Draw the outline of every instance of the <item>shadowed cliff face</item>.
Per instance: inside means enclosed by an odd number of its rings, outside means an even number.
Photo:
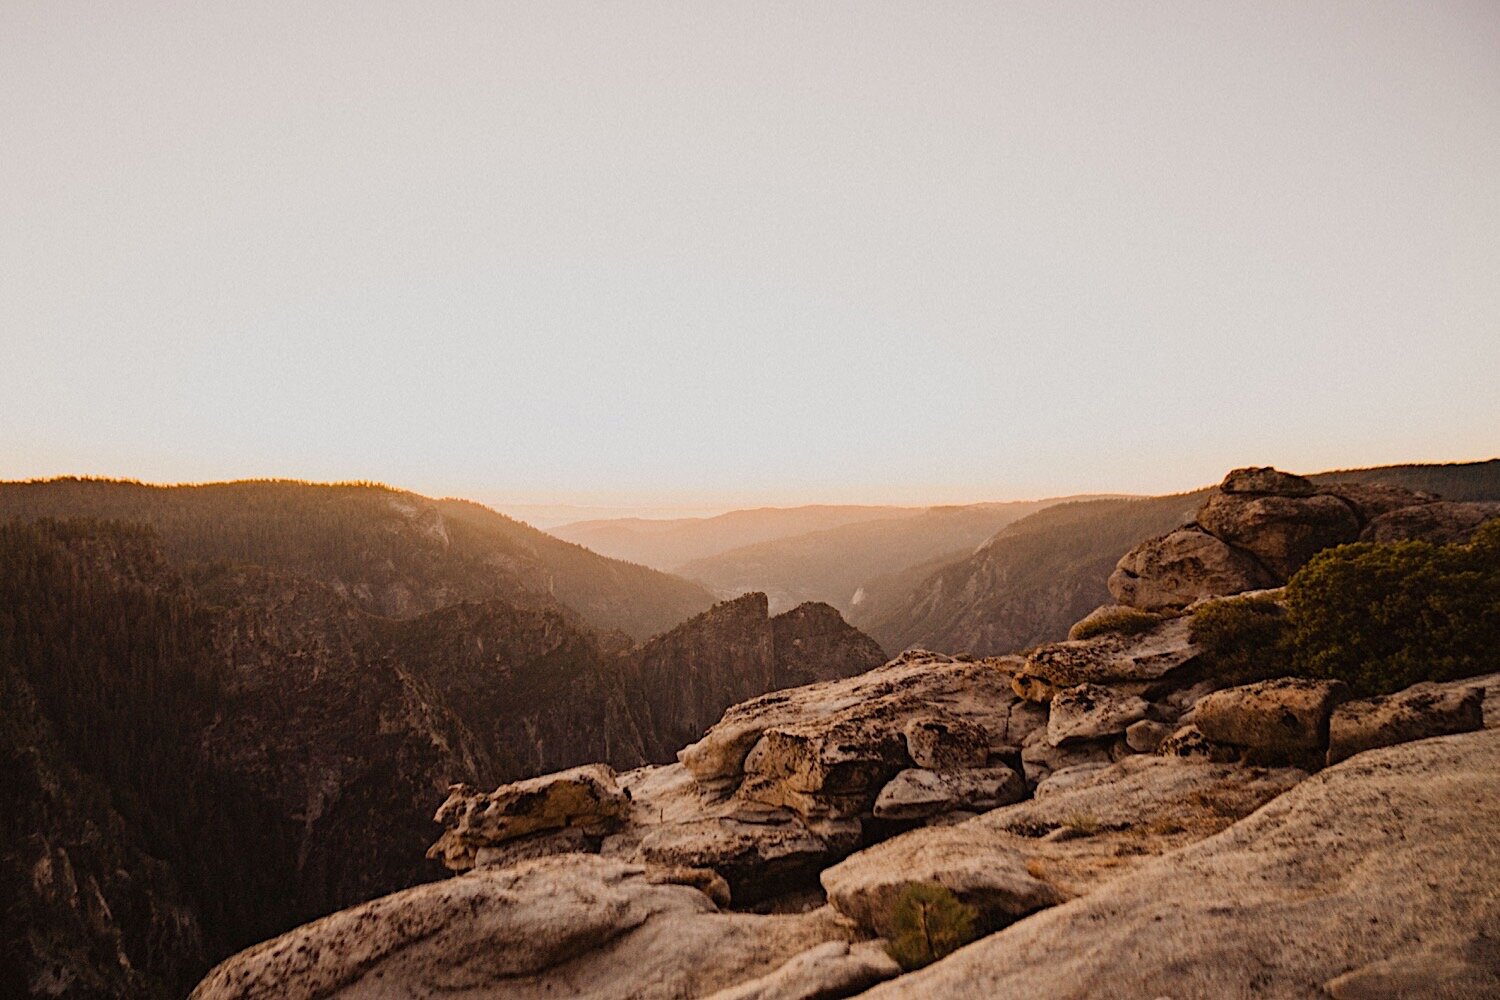
[[[653,639],[625,658],[623,666],[629,698],[643,735],[646,762],[671,761],[679,748],[696,740],[728,707],[765,692],[795,685],[853,676],[884,662],[884,653],[876,642],[845,623],[837,611],[827,605],[807,603],[776,617],[769,617],[767,596],[756,592],[720,604],[666,634]]]
[[[1120,553],[1143,538],[1164,532],[1190,518],[1202,495],[1194,494],[1161,498],[1083,501],[1056,505],[1010,525],[972,553],[952,562],[892,578],[867,588],[867,597],[851,614],[851,620],[892,650],[919,647],[984,655],[1008,653],[1065,635],[1070,624],[1110,597],[1104,584]]]
[[[79,996],[179,995],[212,959],[329,911],[441,875],[440,867],[424,859],[434,805],[455,781],[495,784],[600,758],[625,767],[669,759],[735,702],[811,675],[846,676],[880,663],[881,650],[827,608],[809,606],[772,620],[758,594],[719,606],[636,649],[620,634],[594,634],[563,609],[513,606],[498,599],[457,604],[401,621],[371,615],[324,583],[244,564],[192,563],[175,570],[150,530],[122,525],[44,522],[0,524],[8,584],[0,592],[0,656],[8,694],[0,713],[7,759],[28,762],[6,786],[10,817],[3,874],[17,913],[36,933],[7,928],[6,940],[42,942],[7,960],[27,978],[59,962],[64,980],[101,985]],[[32,870],[43,863],[67,879],[36,879]]]

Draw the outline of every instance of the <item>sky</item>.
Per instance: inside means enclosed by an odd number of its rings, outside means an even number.
[[[1303,471],[1500,455],[1500,3],[1479,2],[825,3],[394,3],[106,3],[5,0],[0,26],[0,479],[84,473],[176,482],[271,476],[374,481],[500,503],[697,510],[814,502],[923,503],[1195,488],[1249,463]]]

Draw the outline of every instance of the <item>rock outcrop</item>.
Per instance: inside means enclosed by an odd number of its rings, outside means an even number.
[[[787,807],[809,820],[852,818],[868,813],[884,784],[901,771],[917,765],[908,747],[908,730],[922,733],[915,740],[919,753],[930,760],[951,752],[957,760],[975,760],[975,729],[986,735],[989,750],[1010,744],[1010,710],[1017,699],[1009,687],[1019,659],[970,660],[912,651],[882,667],[850,680],[778,692],[735,706],[697,742],[681,750],[679,758],[703,788],[744,801]]]
[[[717,721],[728,708],[769,691],[857,675],[883,663],[887,657],[874,640],[846,624],[836,610],[824,604],[806,604],[772,617],[766,595],[754,592],[721,604],[648,642],[625,658],[622,669],[636,727],[643,734],[644,761],[618,763],[665,762]]]
[[[1332,482],[1325,485],[1271,468],[1234,469],[1202,503],[1192,524],[1142,542],[1121,557],[1107,585],[1119,603],[1148,611],[1183,607],[1201,598],[1283,585],[1302,565],[1323,549],[1359,539],[1381,541],[1412,537],[1440,543],[1466,540],[1483,521],[1500,515],[1500,502],[1441,503],[1433,495],[1390,485]]]
[[[800,954],[775,971],[752,981],[714,993],[708,1000],[822,1000],[850,996],[900,974],[901,968],[888,954],[883,942],[869,941],[852,944],[841,941],[830,941]]]
[[[900,820],[924,818],[957,811],[983,811],[1017,801],[1025,796],[1026,788],[1022,774],[1008,765],[980,767],[945,773],[919,768],[903,770],[883,786],[872,809],[874,818]]]
[[[1156,858],[1064,905],[1043,911],[917,972],[866,993],[873,1000],[943,997],[966,1000],[1046,997],[1073,1000],[1107,995],[1129,1000],[1176,996],[1358,997],[1415,996],[1483,997],[1500,992],[1500,960],[1492,933],[1500,914],[1500,884],[1475,874],[1500,870],[1500,843],[1491,833],[1500,821],[1500,731],[1486,730],[1363,753],[1302,783],[1215,837]]]
[[[1443,842],[1463,795],[1495,796],[1496,742],[1465,743],[1500,694],[1500,674],[1353,702],[1340,682],[1291,678],[1235,685],[1234,667],[1194,644],[1192,610],[1224,597],[1190,575],[1141,584],[1193,597],[1190,612],[1100,613],[1077,639],[986,660],[912,650],[868,672],[760,695],[731,706],[670,764],[617,772],[598,764],[494,788],[456,787],[437,815],[447,828],[432,853],[465,874],[440,885],[479,887],[451,896],[432,886],[392,896],[237,956],[205,983],[203,997],[243,997],[279,979],[319,997],[381,989],[401,995],[612,996],[837,997],[896,975],[879,939],[901,930],[897,903],[915,886],[943,885],[977,912],[984,939],[920,973],[877,986],[874,996],[1087,995],[1233,995],[1247,983],[1270,994],[1361,996],[1422,982],[1485,992],[1500,966],[1479,937],[1460,932],[1500,913],[1494,889],[1463,888],[1453,913],[1433,916],[1455,873],[1434,846],[1408,844],[1407,833]],[[1276,582],[1322,547],[1355,537],[1383,517],[1440,503],[1429,496],[1377,486],[1329,487],[1265,468],[1232,472],[1190,529],[1250,566],[1239,582]],[[689,714],[709,711],[716,639],[737,663],[766,664],[771,680],[841,671],[848,638],[820,609],[803,608],[780,630],[765,627],[765,602],[748,599],[717,607],[693,634],[664,637],[648,658],[664,684],[679,661],[688,673],[675,705]],[[1286,911],[1294,928],[1357,938],[1371,915],[1384,950],[1341,941],[1343,963],[1302,957],[1261,974],[1256,939],[1293,947],[1277,920]],[[1394,872],[1424,881],[1417,915],[1382,923],[1395,892],[1385,885],[1380,842],[1393,846]],[[576,943],[556,952],[544,928],[582,906]],[[1455,788],[1434,745],[1458,747],[1468,763]],[[1451,840],[1484,872],[1496,859]],[[445,947],[465,956],[444,971],[434,957]],[[1358,895],[1372,885],[1380,908],[1363,910]],[[1140,970],[1141,953],[1161,954],[1164,967]],[[506,946],[516,934],[541,935],[539,943]],[[1096,935],[1110,961],[1086,954]],[[450,915],[424,924],[431,908]]]
[[[1100,685],[1083,684],[1060,691],[1051,701],[1046,742],[1055,747],[1071,740],[1110,738],[1124,733],[1131,724],[1144,720],[1149,710],[1149,704],[1139,697]]]
[[[1165,619],[1148,631],[1134,635],[1106,634],[1083,640],[1071,640],[1043,645],[1028,655],[1013,681],[1014,691],[1030,701],[1049,701],[1057,691],[1084,684],[1103,685],[1143,693],[1175,682],[1201,651],[1191,642],[1191,618],[1182,616]]]
[[[1362,540],[1380,542],[1404,540],[1424,540],[1440,545],[1466,541],[1481,524],[1490,519],[1500,516],[1500,502],[1430,502],[1424,504],[1388,510],[1371,520],[1360,535]]]
[[[817,873],[867,840],[869,824],[913,821],[955,812],[974,813],[1015,801],[1025,795],[1018,750],[1006,742],[1013,732],[1045,733],[1038,721],[1024,718],[1012,727],[1012,710],[1021,703],[1010,687],[1018,659],[978,661],[913,652],[867,674],[764,695],[734,707],[697,742],[681,751],[682,764],[612,775],[603,769],[582,769],[484,792],[458,787],[437,816],[449,827],[432,851],[457,870],[532,853],[587,849],[648,866],[708,871],[723,879],[735,905],[743,906],[815,885]]]
[[[618,785],[613,771],[605,765],[592,764],[507,785],[487,794],[462,783],[451,788],[449,797],[439,808],[434,819],[449,828],[429,851],[428,857],[441,858],[450,869],[464,870],[483,863],[484,850],[541,833],[548,834],[567,829],[585,837],[601,838],[621,826],[630,812],[631,801]]]
[[[563,855],[502,868],[484,867],[465,875],[403,891],[324,918],[237,955],[214,969],[192,994],[193,1000],[316,1000],[395,995],[416,1000],[479,1000],[500,995],[517,1000],[565,995],[593,1000],[701,996],[775,971],[817,941],[848,942],[848,932],[826,908],[804,914],[767,916],[721,913],[704,893],[686,886],[652,881],[641,867],[587,855]]]
[[[1330,716],[1339,703],[1349,698],[1347,687],[1339,681],[1282,678],[1237,687],[1208,694],[1197,703],[1193,723],[1210,741],[1246,749],[1260,758],[1303,761],[1312,753],[1320,760],[1328,745]]]
[[[1240,552],[1247,552],[1279,581],[1285,580],[1320,550],[1355,540],[1360,532],[1359,521],[1348,503],[1334,495],[1248,495],[1241,493],[1220,492],[1210,496],[1198,513],[1197,522],[1204,530]]]
[[[1419,684],[1392,695],[1344,702],[1334,709],[1330,718],[1327,763],[1333,764],[1366,750],[1438,736],[1473,731],[1483,727],[1485,719],[1485,688],[1483,679],[1474,679],[1479,683],[1459,682],[1442,685],[1429,683]]]
[[[821,879],[833,907],[872,933],[888,934],[893,903],[908,886],[921,883],[939,883],[979,910],[990,928],[1001,927],[1025,915],[1087,891],[1144,863],[1148,858],[1218,832],[1302,779],[1301,771],[1246,769],[1220,764],[1139,756],[1087,772],[1064,791],[998,809],[958,824],[917,829],[870,847],[824,871]]]
[[[1152,610],[1185,606],[1200,598],[1274,586],[1277,581],[1273,574],[1249,555],[1197,526],[1181,528],[1139,544],[1120,559],[1108,583],[1111,594],[1122,604]]]
[[[919,974],[895,978],[873,995],[978,995],[1056,974],[1047,961],[966,970],[965,958],[1077,909],[1135,923],[1146,873],[1200,920],[1262,920],[1202,881],[1218,862],[1198,864],[1191,882],[1174,878],[1181,865],[1277,809],[1307,777],[1304,769],[1256,764],[1272,758],[1320,765],[1330,742],[1331,716],[1350,704],[1350,725],[1392,740],[1424,735],[1411,713],[1431,726],[1467,724],[1483,697],[1500,694],[1500,679],[1422,688],[1367,705],[1345,702],[1339,684],[1291,680],[1217,690],[1192,667],[1193,657],[1151,681],[1107,666],[1130,653],[1127,642],[1100,645],[1092,676],[1119,679],[1064,688],[1046,703],[1015,694],[1019,657],[982,661],[913,651],[866,675],[766,695],[734,708],[675,764],[616,774],[603,766],[580,768],[488,792],[457,788],[438,816],[449,828],[433,850],[468,875],[397,894],[304,928],[229,960],[200,987],[201,1000],[284,995],[355,996],[380,988],[408,996],[505,996],[666,997],[720,993],[722,997],[838,996],[896,975],[877,938],[895,932],[895,903],[914,885],[941,884],[978,912],[985,939]],[[1485,983],[1490,971],[1463,943],[1441,938],[1436,948],[1331,970],[1323,981],[1346,997],[1428,973],[1435,982]],[[1064,971],[1060,996],[1097,992],[1092,972],[1076,987]],[[1107,932],[1109,947],[1136,948],[1140,938]],[[1156,629],[1120,639],[1160,645]],[[551,945],[550,922],[576,935]],[[481,957],[524,935],[503,958]],[[1369,751],[1331,769],[1331,774],[1381,752]],[[1092,727],[1054,740],[1083,719]],[[1305,878],[1283,876],[1304,892]]]

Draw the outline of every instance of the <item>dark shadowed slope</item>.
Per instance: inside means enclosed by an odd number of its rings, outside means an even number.
[[[711,517],[664,519],[625,518],[582,521],[551,528],[549,533],[603,554],[669,571],[682,564],[745,546],[828,529],[851,523],[915,516],[924,510],[919,507],[853,505],[813,505],[797,507],[743,509]]]
[[[624,767],[668,760],[736,701],[808,679],[849,676],[881,663],[881,650],[827,607],[809,606],[772,620],[762,595],[714,608],[635,650],[600,637],[557,608],[518,608],[498,599],[460,603],[404,620],[371,615],[321,582],[244,563],[168,561],[150,528],[125,523],[0,521],[0,795],[5,977],[57,976],[84,985],[67,996],[178,996],[216,958],[323,913],[442,874],[423,854],[432,836],[432,811],[453,781],[495,784],[600,758]]]
[[[557,539],[478,504],[456,500],[436,500],[374,484],[320,485],[285,481],[254,481],[166,487],[119,481],[64,479],[39,482],[0,484],[0,518],[81,517],[145,523],[155,528],[169,557],[178,562],[220,560],[251,563],[321,582],[370,613],[405,618],[459,601],[501,598],[513,604],[541,607],[564,605],[595,629],[620,629],[638,640],[659,632],[707,608],[713,600],[705,590],[680,578],[604,557]]]
[[[724,603],[645,644],[626,659],[626,690],[645,743],[646,756],[653,761],[671,761],[680,748],[696,740],[731,706],[763,692],[815,682],[854,676],[883,663],[886,655],[873,639],[845,623],[837,611],[826,605],[808,603],[771,618],[765,594],[754,593]]]
[[[918,646],[945,651],[990,655],[1013,651],[1064,635],[1070,625],[1109,597],[1104,584],[1120,555],[1142,538],[1163,532],[1191,518],[1202,494],[1191,494],[1160,498],[1082,501],[1053,506],[1008,526],[973,553],[934,569],[915,583],[907,573],[868,585],[865,599],[851,611],[851,619],[892,651]]]

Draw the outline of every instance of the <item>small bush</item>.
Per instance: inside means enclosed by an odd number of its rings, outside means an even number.
[[[946,956],[977,937],[978,912],[973,907],[963,903],[948,889],[939,884],[914,884],[904,891],[893,907],[890,921],[893,931],[888,947],[889,954],[907,971],[918,969]]]
[[[1287,587],[1288,631],[1285,641],[1296,674],[1341,679],[1360,695],[1389,693],[1419,682],[1449,680],[1500,669],[1500,518],[1482,525],[1467,544],[1435,545],[1419,541],[1351,544],[1319,553],[1291,579]]]
[[[1069,632],[1069,640],[1082,640],[1105,634],[1116,634],[1127,636],[1141,634],[1154,628],[1163,620],[1162,616],[1133,608],[1120,608],[1080,621]]]
[[[1190,638],[1198,646],[1212,676],[1238,685],[1285,674],[1287,657],[1281,643],[1287,626],[1285,610],[1270,597],[1254,597],[1218,601],[1204,605],[1193,613]]]

